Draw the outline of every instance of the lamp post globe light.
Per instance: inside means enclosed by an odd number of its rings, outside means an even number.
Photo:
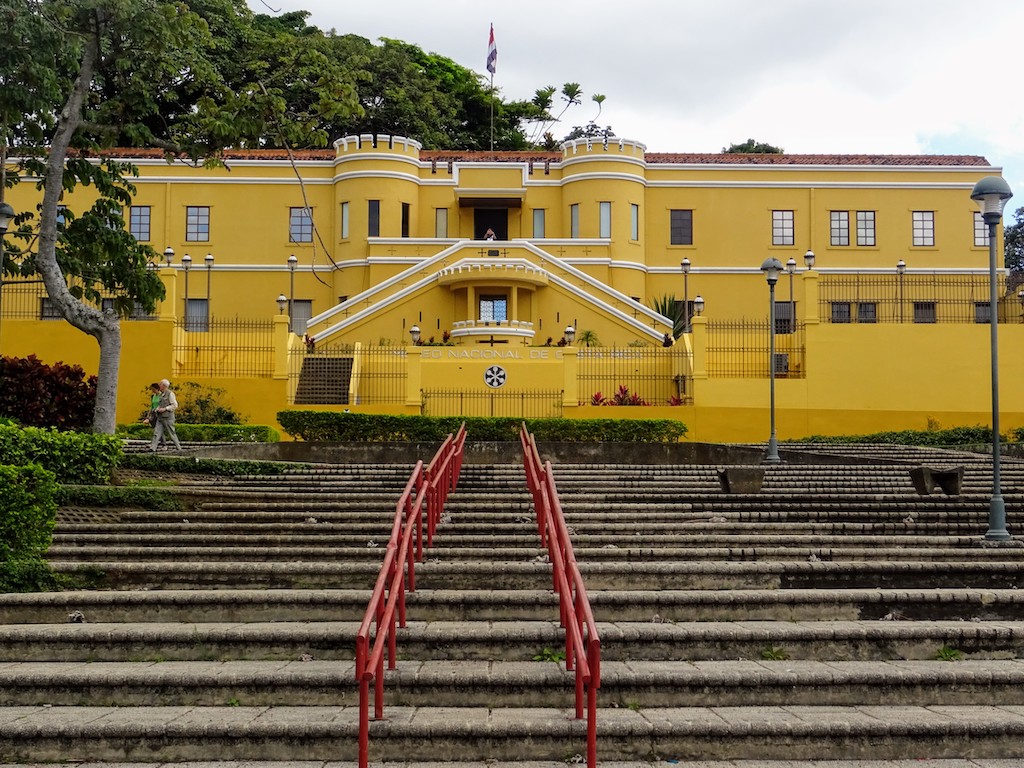
[[[277,297],[276,302],[279,309],[279,314],[283,315],[288,301],[287,297],[282,293]]]
[[[565,328],[564,333],[564,337],[567,345],[571,346],[574,340],[575,336],[575,331],[574,327],[570,325]]]
[[[784,267],[779,259],[772,257],[765,260],[760,268],[764,275],[769,287],[769,365],[770,391],[770,434],[765,459],[765,463],[775,464],[780,463],[776,432],[775,409],[775,286]]]
[[[814,252],[809,248],[804,255],[804,263],[808,270],[813,269],[815,262],[816,258]]]
[[[287,259],[288,268],[290,272],[290,286],[288,300],[288,308],[289,330],[294,332],[294,321],[293,316],[294,294],[295,276],[298,260],[293,253]]]
[[[690,318],[688,298],[688,277],[691,267],[691,263],[688,257],[684,257],[680,263],[681,268],[684,278],[684,298],[683,307],[684,315],[682,332],[687,334],[690,330]]]
[[[794,282],[794,275],[797,264],[795,258],[791,257],[786,261],[786,270],[789,276],[789,287],[790,311],[789,328],[795,331],[795,307]]]
[[[702,296],[698,294],[694,300],[694,309],[697,316],[701,316],[705,306],[705,301]]]
[[[191,330],[189,314],[189,275],[192,264],[192,257],[187,253],[182,256],[181,261],[185,276],[184,291],[184,319],[185,321],[184,326],[186,331]]]
[[[900,259],[896,265],[896,269],[898,277],[898,292],[899,314],[899,322],[904,323],[904,275],[906,271],[906,264],[904,260]]]
[[[169,245],[163,253],[164,260],[167,267],[171,267],[175,253],[173,249]]]
[[[420,341],[421,335],[421,331],[418,325],[413,325],[409,331],[411,340],[413,345],[418,345]]]
[[[1001,492],[1001,476],[998,368],[997,262],[996,255],[997,227],[1002,218],[1003,209],[1012,192],[1006,181],[1000,177],[988,176],[978,181],[974,187],[970,197],[979,205],[984,222],[988,226],[989,246],[989,284],[990,292],[989,305],[992,419],[992,455],[993,481],[989,512],[988,530],[983,538],[987,542],[1007,542],[1012,538],[1006,527],[1005,505]]]
[[[209,253],[205,256],[204,261],[207,271],[207,316],[208,320],[212,318],[211,280],[212,272],[212,268],[214,264],[214,258],[212,254]]]

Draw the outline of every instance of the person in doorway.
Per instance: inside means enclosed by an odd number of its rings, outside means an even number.
[[[161,438],[166,434],[174,444],[177,450],[181,450],[181,445],[175,429],[175,411],[178,405],[174,392],[170,388],[168,379],[162,379],[158,384],[159,396],[153,411],[155,418],[154,432],[151,444],[151,451],[156,452]]]
[[[496,240],[496,235],[492,228],[488,228],[485,233],[484,238],[486,240]]]

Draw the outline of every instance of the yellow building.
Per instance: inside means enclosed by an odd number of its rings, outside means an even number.
[[[227,154],[225,167],[199,168],[145,152],[121,153],[140,168],[135,203],[124,217],[135,237],[167,255],[160,266],[169,294],[156,317],[125,321],[119,421],[133,421],[145,384],[163,376],[224,387],[238,410],[254,421],[273,424],[276,411],[293,406],[403,412],[681,418],[701,440],[763,440],[766,435],[769,365],[776,366],[779,437],[988,422],[988,233],[969,194],[977,180],[1000,171],[974,156],[847,156],[654,154],[632,140],[570,141],[558,152],[425,152],[410,138],[366,135],[339,140],[330,151],[252,151]],[[0,352],[97,366],[92,341],[54,319],[36,286],[7,283],[2,293]],[[1004,428],[1024,424],[1024,364],[1008,352],[1024,342],[1024,299],[999,276]],[[774,292],[776,357],[769,359],[771,295],[760,265],[773,256],[785,266]],[[611,397],[622,385],[654,408],[593,408],[592,400]],[[8,197],[15,209],[36,204],[26,184]]]

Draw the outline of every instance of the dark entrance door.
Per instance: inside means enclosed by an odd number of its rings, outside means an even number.
[[[493,230],[498,240],[508,240],[508,208],[484,208],[476,207],[474,211],[474,239],[483,239],[488,228]]]

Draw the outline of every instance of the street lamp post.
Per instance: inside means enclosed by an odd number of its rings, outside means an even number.
[[[175,253],[172,247],[168,246],[163,253],[164,260],[167,267],[171,267]]]
[[[772,257],[765,260],[760,268],[764,275],[769,287],[769,367],[770,389],[770,434],[765,459],[765,463],[775,464],[780,463],[776,433],[775,408],[775,288],[779,275],[783,269],[783,264],[776,258]]]
[[[288,300],[289,331],[294,332],[294,322],[293,315],[294,295],[295,273],[297,266],[298,258],[293,254],[288,257],[287,262],[290,273],[290,288]]]
[[[288,301],[287,296],[286,298],[283,293],[278,296],[276,300],[279,310],[279,314],[283,315]]]
[[[899,321],[902,325],[904,321],[904,276],[906,269],[906,264],[904,260],[901,259],[897,262],[896,267],[898,278],[898,292],[899,314]]]
[[[804,255],[804,260],[806,268],[809,270],[813,269],[815,262],[816,258],[814,252],[809,248]]]
[[[191,323],[189,301],[189,275],[192,264],[192,257],[187,253],[182,256],[181,261],[185,276],[184,293],[184,326],[186,331],[192,330]]]
[[[691,265],[689,258],[683,258],[680,264],[684,279],[684,299],[683,308],[684,312],[683,333],[689,333],[690,329],[690,318],[688,298],[688,277]]]
[[[567,346],[571,346],[574,340],[575,336],[575,329],[572,325],[565,327],[564,333],[564,337]]]
[[[694,300],[694,309],[697,316],[701,316],[705,306],[705,301],[702,296],[698,294]]]
[[[207,318],[208,324],[212,316],[211,283],[212,268],[214,264],[214,257],[209,253],[205,256],[204,260],[207,271],[207,289],[206,293],[207,297]]]
[[[790,313],[790,326],[791,332],[795,330],[795,308],[794,285],[794,275],[796,266],[796,262],[795,258],[791,257],[786,261],[786,267],[789,277]]]
[[[420,341],[421,337],[421,331],[418,325],[413,325],[409,331],[411,340],[413,345],[418,345]]]
[[[1004,501],[1001,494],[1000,461],[1000,440],[998,367],[997,263],[996,259],[997,229],[1006,202],[1013,194],[1006,181],[1000,177],[989,176],[977,181],[970,196],[979,206],[989,234],[990,344],[992,407],[992,446],[993,488],[990,503],[988,529],[984,538],[987,542],[1006,542],[1012,538],[1006,527],[1006,517]]]
[[[15,215],[15,211],[9,204],[4,201],[0,201],[0,322],[2,322],[2,292],[5,282],[6,257],[5,244],[5,236],[10,223]]]

